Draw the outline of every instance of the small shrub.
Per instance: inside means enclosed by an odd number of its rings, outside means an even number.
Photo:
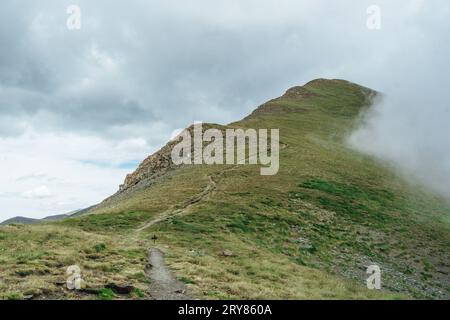
[[[94,248],[97,253],[99,253],[106,250],[106,245],[102,243],[95,245]]]

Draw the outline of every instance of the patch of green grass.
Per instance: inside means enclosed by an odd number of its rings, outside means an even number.
[[[144,292],[140,289],[139,288],[135,288],[132,293],[132,296],[139,298],[145,298],[146,296]]]
[[[102,288],[99,294],[98,293],[98,298],[102,300],[110,300],[114,299],[115,295],[112,289],[108,288]]]
[[[99,243],[101,244],[96,244],[94,247],[95,252],[99,253],[105,251],[106,249],[106,245],[103,243]]]
[[[300,188],[308,190],[317,191],[304,194],[302,193],[293,193],[299,197],[309,201],[315,201],[326,209],[342,214],[349,215],[358,220],[370,220],[381,223],[385,223],[387,219],[393,219],[393,217],[383,213],[387,208],[391,210],[395,208],[394,196],[390,191],[364,188],[354,185],[315,179],[298,184]]]
[[[64,225],[71,226],[77,226],[87,231],[109,231],[113,230],[120,231],[127,230],[135,228],[148,219],[149,216],[152,216],[147,212],[138,211],[140,212],[124,212],[116,213],[94,214],[89,215],[82,217],[67,219],[59,223]]]
[[[6,299],[9,300],[22,300],[23,297],[21,293],[17,292],[10,292],[12,293],[7,293],[6,295]]]
[[[176,218],[172,220],[171,221],[171,222],[175,229],[181,232],[187,232],[196,234],[203,233],[207,233],[212,231],[212,229],[208,226],[204,224],[197,221],[186,221],[183,219]]]
[[[189,278],[185,277],[180,277],[179,280],[186,284],[195,284],[195,281]]]

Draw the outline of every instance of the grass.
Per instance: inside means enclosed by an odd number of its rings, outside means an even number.
[[[99,299],[102,300],[112,300],[115,296],[114,292],[110,289],[108,288],[103,288],[99,294],[98,295]]]
[[[96,295],[83,296],[64,290],[54,283],[65,279],[65,269],[72,264],[80,265],[84,279],[90,287],[104,288],[110,282],[130,282],[137,288],[128,298],[145,298],[149,282],[144,272],[148,247],[156,246],[166,252],[167,262],[175,274],[198,298],[229,299],[400,299],[408,298],[449,299],[449,277],[450,209],[448,203],[405,181],[383,164],[347,148],[345,142],[348,133],[355,127],[358,116],[367,106],[366,89],[343,81],[313,81],[305,87],[309,95],[302,99],[284,97],[270,101],[251,116],[229,126],[248,128],[280,128],[281,142],[288,147],[280,151],[280,172],[274,176],[260,176],[258,166],[186,166],[170,171],[145,188],[114,197],[101,205],[90,215],[44,225],[0,227],[0,298],[21,297],[31,293],[41,297],[74,298],[118,298],[106,290]],[[375,263],[381,266],[383,291],[371,291],[365,288],[366,266]],[[217,182],[217,189],[199,202],[178,214],[173,214],[208,186],[210,176]],[[135,231],[148,222],[160,218],[159,222],[140,232]],[[223,250],[232,251],[232,256],[224,257]]]
[[[87,285],[94,288],[101,287],[109,283],[130,283],[145,292],[147,285],[142,279],[136,279],[128,275],[137,274],[142,271],[146,263],[146,252],[137,244],[130,241],[110,236],[85,232],[77,228],[69,228],[56,224],[46,224],[33,226],[8,226],[0,228],[0,232],[2,236],[0,254],[2,262],[0,269],[0,298],[7,299],[14,297],[32,295],[36,297],[57,298],[64,296],[74,298],[94,298],[87,295],[83,295],[67,290],[64,284],[67,278],[66,271],[69,266],[78,265],[81,270],[81,276]]]

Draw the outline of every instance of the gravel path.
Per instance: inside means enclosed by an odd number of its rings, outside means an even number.
[[[158,249],[151,249],[149,252],[149,269],[147,273],[150,279],[150,293],[153,299],[158,300],[189,300],[193,299],[186,293],[186,288],[185,284],[177,280],[166,265],[163,252]]]

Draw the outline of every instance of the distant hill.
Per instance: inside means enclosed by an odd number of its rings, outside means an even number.
[[[0,225],[19,224],[32,224],[37,223],[41,221],[40,219],[35,219],[19,216],[18,216],[6,220],[0,223]]]
[[[68,214],[59,214],[61,215],[56,215],[50,216],[40,219],[36,219],[24,217],[19,216],[8,219],[0,223],[0,225],[21,224],[26,224],[24,225],[30,224],[34,224],[42,222],[51,221],[55,221],[62,220],[62,219],[70,217],[70,215]]]
[[[0,225],[21,224],[27,225],[28,224],[34,224],[42,222],[58,221],[69,217],[73,217],[80,216],[88,212],[91,209],[95,207],[93,206],[90,207],[85,209],[75,210],[69,213],[49,216],[46,217],[41,219],[36,219],[19,216],[8,219],[0,223]]]

